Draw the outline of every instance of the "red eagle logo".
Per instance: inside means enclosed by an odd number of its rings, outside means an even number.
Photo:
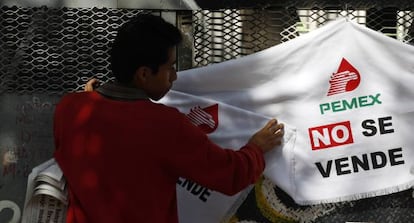
[[[187,114],[187,116],[192,123],[197,126],[201,129],[207,134],[214,132],[218,126],[218,104],[214,104],[214,105],[204,108],[199,107],[201,106],[196,106],[191,109],[189,114]]]
[[[345,58],[343,58],[337,72],[332,74],[330,80],[329,79],[330,86],[329,90],[327,94],[328,96],[336,94],[338,94],[351,91],[357,88],[360,83],[360,75],[357,69],[352,66]]]

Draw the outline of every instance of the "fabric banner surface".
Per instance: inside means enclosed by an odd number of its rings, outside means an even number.
[[[259,114],[248,111],[217,101],[171,90],[160,102],[178,108],[182,113],[186,114],[190,121],[208,134],[209,138],[217,144],[224,148],[229,148],[237,150],[241,147],[246,144],[250,137],[268,122],[270,118]],[[215,191],[210,190],[186,179],[180,179],[177,186],[177,194],[179,213],[179,220],[183,223],[191,223],[195,222],[202,223],[221,222],[233,212],[232,208],[237,207],[239,203],[243,201],[244,196],[250,191],[250,187],[239,193],[233,196],[228,196]],[[264,172],[274,172],[288,166],[288,156],[282,154],[293,149],[295,137],[295,129],[285,126],[285,135],[280,146],[265,155],[266,167]],[[288,179],[287,170],[278,172],[281,174],[280,179]]]
[[[411,136],[414,124],[414,47],[389,37],[351,21],[339,19],[305,35],[254,54],[238,59],[180,72],[172,92],[168,96],[170,101],[176,97],[177,92],[217,101],[242,110],[245,114],[252,115],[231,123],[221,123],[229,137],[244,135],[245,125],[254,125],[255,117],[276,117],[295,130],[294,146],[282,148],[266,166],[279,165],[265,171],[266,176],[293,198],[297,204],[306,205],[352,200],[388,194],[408,189],[414,185],[414,137]],[[182,101],[175,103],[175,107],[186,106],[182,97]],[[235,118],[230,114],[230,120]],[[259,127],[262,122],[254,126]]]

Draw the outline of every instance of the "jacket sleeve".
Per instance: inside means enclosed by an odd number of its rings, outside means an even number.
[[[255,183],[261,175],[264,169],[265,165],[263,154],[260,148],[253,144],[247,144],[239,149],[234,149],[222,148],[210,140],[205,133],[195,126],[183,115],[179,119],[179,128],[175,133],[175,139],[173,145],[173,153],[166,157],[170,170],[174,171],[177,176],[191,180],[210,189],[218,191],[227,195],[233,195],[239,192],[251,184]]]

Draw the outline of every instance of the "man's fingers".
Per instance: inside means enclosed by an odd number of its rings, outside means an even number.
[[[282,140],[284,135],[284,125],[280,123],[281,124],[277,124],[276,128],[278,129],[273,133],[273,139],[275,143],[275,145],[280,145],[282,144]]]
[[[281,123],[277,123],[279,124],[274,124],[271,128],[270,127],[268,131],[272,134],[276,134],[280,132],[282,129],[283,131],[284,125]]]
[[[263,152],[266,152],[276,147],[277,146],[282,144],[282,141],[284,133],[284,124],[280,123],[275,119],[270,119],[262,129],[257,132],[250,138],[249,142],[253,143],[257,145],[261,148]]]
[[[279,136],[283,136],[284,132],[284,125],[281,123],[280,123],[276,125],[275,128],[274,134]]]
[[[277,120],[276,119],[272,119],[269,121],[268,122],[265,127],[266,129],[270,129],[274,127],[273,126],[277,124]]]
[[[94,78],[90,79],[85,85],[84,90],[87,91],[94,91],[94,88],[98,86],[99,82],[98,79]]]

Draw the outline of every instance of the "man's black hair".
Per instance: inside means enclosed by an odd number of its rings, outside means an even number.
[[[153,73],[158,72],[159,65],[166,63],[168,60],[168,50],[181,42],[182,38],[180,31],[173,25],[167,22],[158,16],[144,13],[138,15],[121,26],[113,43],[110,53],[110,61],[113,74],[118,81],[126,84],[130,83],[137,68],[144,66],[151,68]]]

